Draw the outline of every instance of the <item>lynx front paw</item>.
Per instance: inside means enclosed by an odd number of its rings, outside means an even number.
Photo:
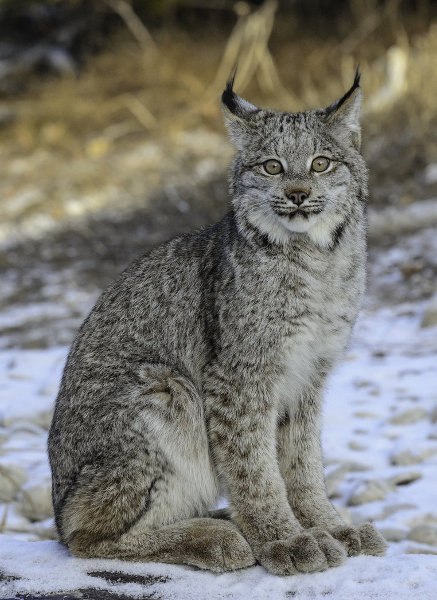
[[[329,567],[334,567],[339,566],[344,563],[347,557],[346,551],[343,545],[325,530],[318,527],[313,527],[308,531],[314,536],[325,555]]]
[[[345,548],[348,556],[355,556],[360,554],[361,548],[361,543],[359,534],[356,528],[346,525],[340,525],[330,531],[331,535],[340,542]]]
[[[345,525],[340,525],[331,531],[331,535],[343,544],[349,556],[355,556],[361,553],[370,555],[381,556],[385,554],[387,545],[383,537],[371,523],[365,523],[356,528]]]
[[[385,553],[388,545],[382,535],[375,527],[372,523],[364,523],[357,528],[360,536],[361,546],[361,553],[376,556],[383,556]]]
[[[277,575],[289,575],[299,573],[306,573],[325,570],[330,566],[337,566],[343,562],[346,557],[346,553],[340,544],[328,533],[318,528],[314,528],[311,532],[303,532],[285,540],[276,540],[265,544],[259,557],[260,563],[270,572]]]

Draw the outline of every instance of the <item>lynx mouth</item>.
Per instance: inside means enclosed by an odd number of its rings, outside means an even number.
[[[292,211],[279,213],[281,217],[286,217],[291,220],[292,219],[297,215],[299,215],[307,219],[312,215],[320,214],[323,210],[324,209],[302,209],[298,208],[298,209]]]
[[[304,217],[306,219],[308,219],[311,213],[301,209],[298,209],[293,212],[291,212],[287,215],[289,219],[291,219],[295,217],[296,215],[300,215]]]

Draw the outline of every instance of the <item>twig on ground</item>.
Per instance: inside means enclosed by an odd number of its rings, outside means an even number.
[[[157,125],[157,121],[155,117],[138,97],[130,93],[124,93],[105,104],[104,109],[110,113],[124,106],[129,110],[144,128],[148,130],[152,129]]]
[[[125,0],[103,0],[110,8],[120,16],[132,34],[136,39],[143,50],[151,50],[156,51],[157,49],[156,45],[150,33],[144,24],[135,12],[130,4]]]
[[[156,119],[143,103],[135,96],[131,94],[124,94],[122,97],[122,102],[138,120],[142,124],[145,129],[149,130],[155,127],[157,123]]]
[[[227,43],[225,50],[214,80],[208,91],[209,95],[216,97],[217,89],[222,87],[234,67],[238,62],[238,84],[239,90],[243,91],[256,74],[261,90],[275,96],[288,105],[295,105],[299,103],[297,98],[287,91],[282,84],[272,56],[268,47],[268,42],[272,32],[276,12],[278,4],[276,0],[266,0],[259,9],[251,13],[249,5],[244,2],[237,2],[236,11],[239,17]]]
[[[6,504],[5,507],[3,514],[2,520],[0,522],[0,532],[3,532],[5,529],[6,524],[7,520],[8,512],[9,508],[9,504]]]

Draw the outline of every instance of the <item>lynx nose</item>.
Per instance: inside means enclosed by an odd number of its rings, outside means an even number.
[[[287,198],[291,200],[295,205],[299,206],[309,197],[309,193],[307,191],[301,190],[293,190],[286,192],[286,194]]]

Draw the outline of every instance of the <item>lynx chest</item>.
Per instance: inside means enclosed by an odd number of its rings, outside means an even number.
[[[291,289],[288,297],[283,299],[285,306],[282,334],[278,340],[277,359],[281,367],[275,390],[281,405],[287,405],[302,394],[308,387],[322,385],[327,374],[341,357],[348,341],[357,313],[363,286],[364,269],[358,267],[346,283],[343,276],[344,270],[341,265],[336,266],[316,275],[306,273],[297,279],[295,290]]]

